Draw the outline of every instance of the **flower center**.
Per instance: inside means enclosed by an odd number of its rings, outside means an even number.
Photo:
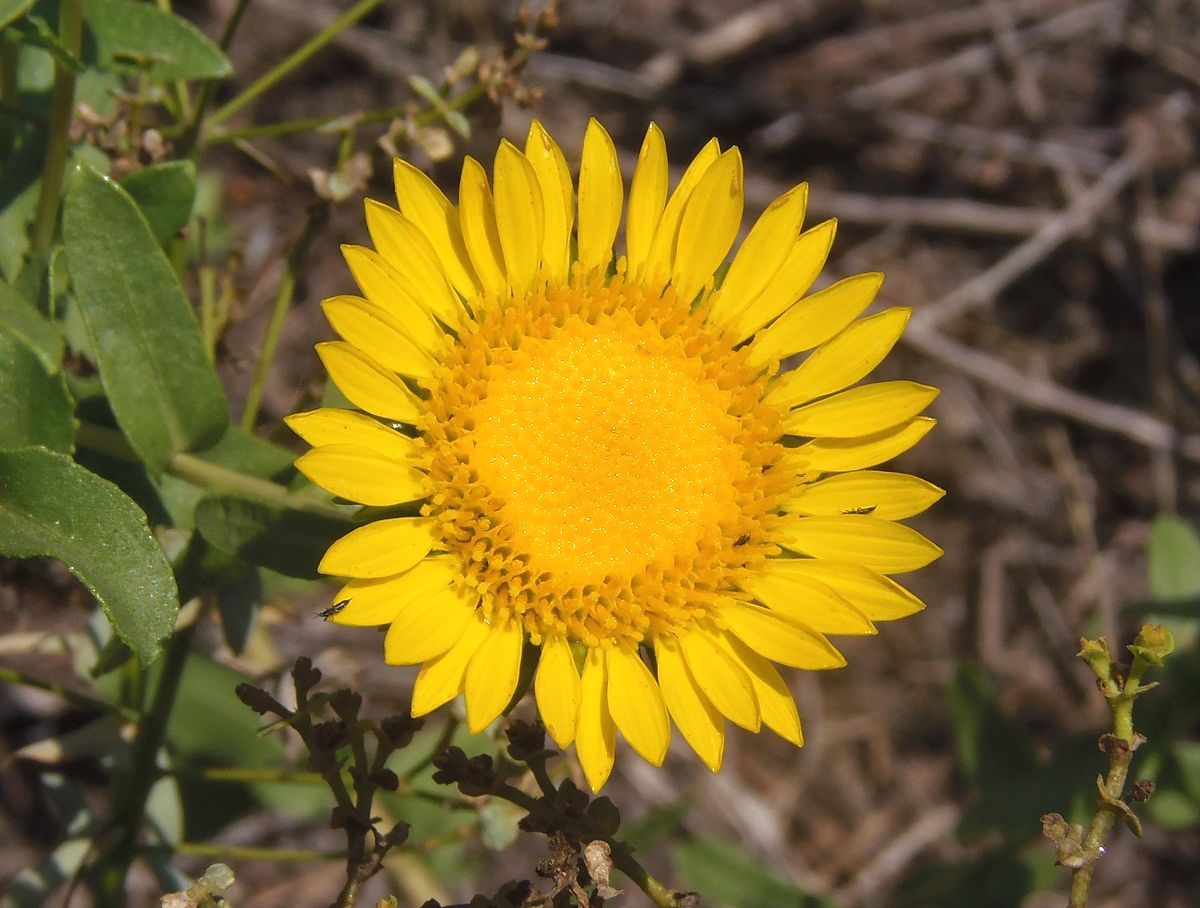
[[[736,593],[735,573],[778,550],[769,540],[774,510],[791,483],[788,472],[771,469],[779,456],[777,411],[761,403],[766,377],[746,363],[746,352],[705,326],[703,313],[664,293],[626,284],[619,275],[608,283],[596,275],[534,292],[523,298],[480,301],[478,319],[464,328],[430,394],[422,427],[433,491],[422,512],[434,521],[446,550],[461,556],[468,580],[478,588],[485,617],[517,616],[535,644],[550,632],[590,645],[618,639],[636,643],[715,614],[718,598]]]
[[[505,514],[514,528],[513,544],[528,553],[530,570],[578,586],[599,583],[609,576],[627,580],[655,563],[666,567],[695,547],[704,528],[714,526],[735,503],[734,479],[744,471],[740,450],[731,442],[738,421],[728,413],[728,394],[697,378],[686,357],[649,325],[636,325],[627,313],[619,312],[604,324],[591,325],[574,316],[544,339],[529,339],[511,363],[498,367],[477,410],[471,461],[485,484],[505,501]]]

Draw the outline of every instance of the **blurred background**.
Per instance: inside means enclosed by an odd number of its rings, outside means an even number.
[[[444,124],[408,130],[404,152],[452,193],[463,152],[490,163],[499,136],[521,140],[537,115],[575,162],[589,115],[602,120],[631,166],[649,120],[663,127],[674,166],[682,167],[711,135],[743,150],[749,224],[775,195],[808,180],[811,223],[836,216],[839,233],[822,284],[864,269],[887,274],[877,305],[914,307],[907,337],[880,373],[940,386],[939,428],[896,465],[945,487],[947,498],[915,522],[947,555],[909,580],[929,608],[870,639],[840,640],[849,667],[822,675],[790,672],[808,743],[799,751],[772,737],[730,732],[724,771],[711,776],[678,740],[661,772],[622,750],[608,795],[622,808],[627,836],[659,878],[733,908],[912,906],[1062,906],[1068,876],[1039,832],[1042,813],[1090,816],[1109,712],[1077,650],[1082,634],[1127,644],[1149,615],[1172,626],[1181,649],[1134,717],[1150,742],[1136,754],[1133,777],[1157,779],[1142,840],[1119,829],[1096,874],[1093,906],[1200,906],[1200,544],[1194,530],[1200,496],[1200,160],[1200,4],[1189,0],[566,0],[524,70],[503,86],[504,99],[469,109],[466,137]],[[230,284],[233,307],[219,362],[235,415],[242,409],[285,255],[318,192],[332,178],[351,180],[306,254],[259,420],[260,434],[300,450],[278,420],[320,398],[325,378],[311,346],[332,336],[318,301],[353,289],[337,245],[368,242],[358,197],[391,198],[388,146],[398,143],[395,123],[361,127],[355,170],[331,172],[339,136],[317,131],[220,144],[201,159],[206,252]],[[387,2],[228,123],[236,127],[420,103],[423,77],[436,84],[452,64],[471,65],[513,41],[515,4]],[[385,666],[372,634],[316,620],[333,587],[270,576],[240,654],[212,627],[210,680],[197,679],[174,743],[206,754],[258,725],[226,692],[235,673],[267,678],[306,653],[335,681],[360,689],[375,715],[406,704],[413,673]],[[410,900],[461,897],[532,869],[543,843],[516,833],[502,809],[480,819],[414,805],[414,841],[372,885]],[[76,721],[60,702],[21,690],[0,697],[0,882],[37,860],[62,838],[61,821],[14,750]],[[271,786],[195,786],[184,798],[219,800],[222,808],[188,812],[190,841],[312,849],[336,847],[336,834],[322,827],[320,790],[299,796]],[[230,52],[239,81],[218,86],[218,102],[265,71],[347,9],[338,0],[252,0]],[[49,564],[5,562],[0,569],[0,623],[20,635],[85,625],[91,601],[66,573]],[[337,862],[235,862],[239,908],[323,905],[343,872]],[[216,38],[234,7],[231,0],[185,0],[175,9]],[[254,749],[221,756],[261,764],[287,756],[282,743],[251,737]],[[200,871],[212,855],[187,858]]]

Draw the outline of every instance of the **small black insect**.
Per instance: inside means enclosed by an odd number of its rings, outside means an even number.
[[[843,510],[843,515],[868,515],[873,513],[876,509],[878,505],[872,505],[870,506],[852,508]]]
[[[740,536],[735,543],[735,547],[745,545],[750,541],[750,534]]]
[[[344,608],[350,604],[350,598],[336,602],[331,606],[319,612],[316,616],[323,619],[328,620],[340,613]]]

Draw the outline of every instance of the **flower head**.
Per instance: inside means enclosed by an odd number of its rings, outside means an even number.
[[[323,309],[342,340],[317,346],[332,379],[358,410],[322,409],[289,417],[288,424],[315,448],[296,463],[313,482],[354,503],[399,509],[337,540],[320,564],[322,572],[348,578],[332,621],[355,626],[389,625],[384,646],[388,663],[419,665],[412,712],[420,716],[464,693],[469,726],[477,731],[498,717],[515,696],[522,660],[537,660],[533,689],[544,724],[560,747],[574,743],[589,783],[598,791],[612,770],[618,730],[634,750],[656,766],[665,758],[673,723],[708,767],[720,767],[726,719],[753,732],[765,725],[798,746],[803,738],[795,703],[774,664],[825,670],[845,663],[826,635],[875,633],[875,622],[910,615],[923,604],[886,575],[920,569],[941,550],[897,521],[921,512],[943,493],[914,476],[870,469],[914,445],[934,424],[920,415],[938,392],[906,380],[857,384],[885,357],[904,329],[910,310],[895,307],[860,319],[882,282],[879,274],[858,274],[805,297],[823,265],[835,232],[832,220],[802,231],[807,187],[799,185],[770,204],[719,277],[739,229],[744,204],[739,151],[706,144],[670,192],[663,134],[651,125],[639,155],[626,204],[615,148],[595,120],[586,131],[577,187],[560,148],[535,121],[523,151],[502,141],[490,183],[481,164],[465,159],[457,207],[418,169],[399,159],[394,168],[399,209],[368,201],[367,222],[375,249],[345,247],[346,259],[363,295],[327,299]],[[799,367],[780,374],[781,360],[807,351]],[[625,253],[613,261],[624,206]]]

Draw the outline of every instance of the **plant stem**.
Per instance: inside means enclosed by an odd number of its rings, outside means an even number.
[[[198,139],[203,123],[203,119],[215,87],[215,80],[210,79],[204,81],[200,86],[191,116],[177,144],[177,153],[180,158],[192,157],[199,150]],[[222,51],[227,51],[249,4],[249,0],[238,0],[226,22],[217,44]]]
[[[344,122],[356,125],[368,123],[385,122],[405,116],[408,111],[407,105],[363,112],[357,114],[313,117],[218,132],[205,139],[206,146],[246,139],[274,137],[320,129]],[[420,112],[414,119],[415,123],[422,126],[437,122],[446,110],[463,110],[485,95],[486,89],[482,83],[475,83],[447,101],[443,108],[431,107]]]
[[[118,836],[103,864],[98,882],[97,900],[100,905],[115,907],[125,905],[125,877],[136,854],[147,799],[151,789],[158,777],[157,756],[164,742],[166,730],[195,633],[202,611],[192,623],[176,631],[169,642],[161,671],[149,711],[141,719],[133,745],[128,773],[115,795],[111,827]]]
[[[267,377],[277,349],[284,322],[292,302],[298,273],[306,259],[312,241],[321,225],[325,222],[329,203],[321,199],[310,206],[302,231],[285,263],[284,271],[274,301],[262,348],[251,383],[241,421],[242,428],[248,431],[252,430],[257,420]]]
[[[1120,806],[1135,745],[1132,716],[1133,702],[1137,695],[1140,682],[1139,660],[1135,660],[1135,667],[1121,687],[1115,681],[1101,682],[1109,702],[1113,718],[1113,736],[1121,740],[1127,746],[1111,748],[1109,770],[1102,784],[1102,795],[1081,844],[1081,851],[1089,860],[1073,871],[1070,893],[1069,908],[1086,908],[1091,884],[1097,862],[1116,821],[1128,815]]]
[[[31,242],[31,252],[35,255],[48,251],[56,229],[65,168],[69,152],[69,132],[74,110],[75,73],[61,62],[56,61],[50,122],[43,172]],[[59,7],[59,38],[64,47],[76,57],[80,52],[82,37],[82,0],[61,0]]]
[[[619,870],[644,892],[658,908],[676,908],[677,902],[676,893],[648,873],[629,851],[628,848],[618,843],[610,843],[615,867]]]
[[[341,852],[331,852],[303,849],[278,849],[266,847],[241,846],[202,842],[181,842],[176,849],[178,853],[206,857],[224,857],[247,861],[301,862],[337,860],[343,857]]]
[[[285,78],[333,40],[343,31],[353,25],[381,5],[384,0],[360,0],[354,6],[235,97],[212,114],[206,125],[213,126],[219,124],[245,107]]]
[[[78,706],[102,712],[116,712],[132,722],[138,718],[136,712],[90,696],[67,687],[57,682],[37,678],[8,667],[0,666],[0,681],[39,689],[55,695]]]
[[[313,498],[301,491],[293,491],[282,485],[214,463],[194,454],[181,452],[172,456],[166,467],[168,473],[198,486],[219,493],[231,494],[252,499],[280,507],[347,520],[351,519],[343,508]],[[138,458],[119,431],[81,421],[77,434],[77,443],[82,446],[133,463],[139,463]]]

